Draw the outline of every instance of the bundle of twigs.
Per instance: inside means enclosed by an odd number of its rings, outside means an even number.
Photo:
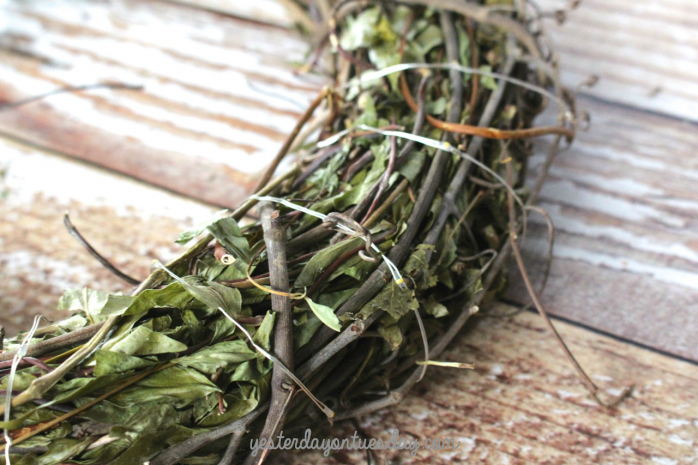
[[[266,454],[249,455],[249,438],[273,438],[282,427],[287,434],[313,424],[359,416],[400,401],[431,365],[450,365],[436,360],[480,304],[504,288],[501,266],[512,249],[520,263],[516,240],[560,142],[574,137],[575,115],[571,99],[559,85],[555,59],[540,26],[541,13],[531,2],[487,2],[487,6],[462,0],[406,0],[394,2],[313,2],[308,12],[325,26],[317,36],[308,67],[328,73],[333,80],[308,109],[253,196],[232,213],[182,234],[181,243],[200,237],[186,253],[166,266],[156,264],[154,272],[128,296],[87,289],[67,292],[59,307],[76,311],[71,318],[11,339],[0,357],[6,447],[13,464],[136,464],[261,462]],[[523,182],[531,146],[528,138],[552,134],[554,139],[539,178],[530,191]],[[532,127],[532,118],[548,103],[559,109],[559,126]],[[292,148],[299,160],[289,172],[271,180],[276,167]],[[241,222],[256,205],[259,220]],[[331,50],[331,61],[316,59]]]

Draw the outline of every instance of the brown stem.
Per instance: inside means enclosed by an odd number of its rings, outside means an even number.
[[[278,213],[270,202],[264,202],[261,206],[261,218],[268,259],[271,285],[273,290],[279,291],[289,293],[289,284],[285,246],[285,230],[278,218]],[[293,343],[292,338],[293,330],[291,301],[289,297],[285,295],[271,294],[272,310],[276,312],[276,321],[274,331],[274,352],[277,357],[288,369],[293,370]],[[267,441],[274,437],[279,426],[283,425],[287,412],[285,407],[290,390],[285,387],[292,383],[285,373],[275,363],[271,383],[271,403],[264,427],[260,437],[260,441]],[[260,465],[266,456],[263,452],[255,457],[249,456],[245,463],[249,465]],[[234,435],[231,442],[239,439]]]
[[[64,224],[71,235],[96,259],[106,268],[121,279],[132,285],[138,285],[141,281],[134,278],[124,273],[118,269],[91,246],[91,245],[81,234],[72,223],[69,217],[68,212],[64,216]]]
[[[515,217],[515,208],[513,196],[508,191],[507,199],[509,214],[509,241],[519,270],[529,295],[532,300],[534,305],[543,319],[546,325],[562,349],[565,356],[572,365],[580,379],[590,393],[599,404],[606,407],[612,407],[624,399],[632,390],[632,386],[625,387],[618,396],[616,396],[607,402],[600,399],[598,393],[599,389],[587,374],[576,359],[556,329],[546,311],[541,304],[529,277],[517,242],[518,236]],[[507,163],[506,168],[507,182],[511,184],[512,174],[512,170],[511,163]]]
[[[272,177],[276,169],[288,152],[296,138],[305,124],[310,118],[316,109],[322,102],[329,92],[325,87],[312,102],[289,135],[265,173],[261,178],[255,190],[255,191],[259,191],[263,189]]]
[[[88,340],[98,332],[105,322],[104,321],[85,327],[81,328],[47,340],[37,342],[28,346],[26,356],[31,357],[38,357],[72,346],[81,344]],[[0,362],[8,361],[13,359],[17,351],[13,350],[0,354]]]

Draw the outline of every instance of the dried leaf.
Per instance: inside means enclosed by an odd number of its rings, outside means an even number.
[[[333,309],[329,307],[312,301],[310,298],[306,297],[305,300],[309,304],[310,308],[320,321],[335,331],[340,332],[341,330],[341,324],[339,320],[335,314]]]

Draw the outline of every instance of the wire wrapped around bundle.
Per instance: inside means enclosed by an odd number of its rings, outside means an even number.
[[[66,292],[58,306],[74,311],[73,317],[41,330],[22,346],[22,334],[10,341],[1,357],[5,445],[13,464],[78,462],[88,464],[259,463],[268,457],[267,451],[250,454],[250,438],[272,439],[282,428],[287,436],[314,425],[361,416],[400,401],[428,370],[449,369],[437,358],[480,306],[503,290],[507,282],[500,271],[553,158],[561,143],[573,139],[576,122],[572,99],[559,85],[555,58],[541,26],[539,9],[527,2],[470,2],[462,0],[405,0],[399,3],[357,1],[313,2],[302,24],[319,21],[306,71],[325,74],[331,84],[319,94],[283,146],[253,195],[230,215],[220,216],[180,237],[180,242],[196,241],[179,259],[155,269],[129,296],[88,289]],[[533,187],[524,184],[533,137],[553,135]],[[557,124],[533,128],[532,120],[549,103],[558,114]],[[295,160],[286,173],[273,177],[291,159]],[[464,363],[474,358],[460,354]]]

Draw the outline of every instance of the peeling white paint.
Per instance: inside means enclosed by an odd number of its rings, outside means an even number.
[[[678,435],[677,434],[673,434],[668,437],[669,441],[675,444],[681,445],[684,446],[693,446],[694,442],[693,440],[687,440],[682,438]]]
[[[556,258],[576,260],[598,266],[603,266],[611,269],[630,272],[637,274],[650,276],[656,280],[693,289],[698,289],[698,273],[671,268],[652,265],[644,263],[621,256],[615,256],[603,253],[595,253],[588,250],[566,245],[556,245],[554,251]],[[543,247],[543,243],[539,241],[538,246]]]
[[[541,206],[547,210],[551,217],[557,230],[573,233],[592,238],[607,238],[636,250],[665,255],[669,257],[679,257],[698,264],[698,252],[680,242],[681,236],[676,235],[676,241],[672,242],[658,237],[655,231],[647,228],[647,236],[643,236],[627,228],[605,225],[600,225],[580,220],[577,216],[565,214],[560,205],[542,201]],[[531,220],[539,223],[539,219],[532,215]],[[686,231],[683,235],[690,235],[691,231]],[[698,233],[694,237],[698,241]]]
[[[75,287],[77,283],[86,283],[93,280],[93,275],[86,267],[65,262],[67,261],[56,260],[43,255],[36,255],[28,251],[17,251],[13,252],[0,254],[0,262],[6,270],[12,270],[12,274],[18,276],[23,276],[27,279],[39,283],[51,285],[57,291],[63,292],[68,289]]]
[[[1,145],[0,150],[0,166],[6,170],[4,187],[8,192],[5,201],[17,205],[28,205],[35,201],[35,195],[41,194],[62,204],[68,209],[73,202],[93,206],[107,206],[115,209],[115,214],[125,217],[136,216],[146,218],[157,216],[170,217],[192,222],[210,217],[214,210],[210,207],[127,178],[77,162],[20,148],[10,145]]]
[[[550,179],[543,186],[541,193],[541,198],[551,202],[558,202],[587,210],[595,211],[620,219],[641,223],[651,221],[679,228],[686,226],[686,219],[669,213],[650,206],[640,204],[605,193],[596,192],[567,180]]]
[[[679,461],[670,458],[664,457],[656,457],[656,456],[651,458],[652,462],[658,465],[677,465]]]

